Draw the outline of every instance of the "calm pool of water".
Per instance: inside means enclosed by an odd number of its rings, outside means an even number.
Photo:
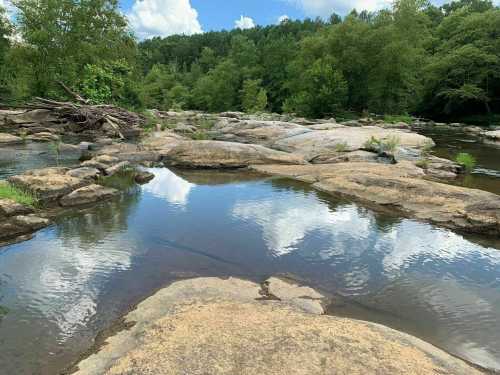
[[[351,203],[337,200],[312,190],[306,185],[279,179],[262,180],[255,176],[232,173],[171,171],[167,169],[152,169],[157,177],[148,184],[118,199],[85,212],[75,213],[62,218],[54,225],[38,233],[33,240],[0,249],[0,311],[6,312],[0,324],[0,374],[54,374],[78,358],[79,354],[89,348],[96,334],[125,312],[127,308],[173,280],[197,276],[238,276],[258,281],[277,274],[292,275],[310,285],[340,296],[357,308],[347,308],[345,304],[333,305],[332,310],[390,324],[414,333],[449,351],[481,365],[500,370],[500,242],[496,241],[467,239],[455,233],[411,220],[381,215]]]
[[[473,134],[467,133],[454,128],[445,128],[435,127],[418,130],[419,133],[432,138],[435,142],[436,146],[433,150],[433,154],[439,157],[454,160],[457,154],[463,152],[473,155],[477,162],[476,169],[469,175],[463,176],[454,182],[459,185],[489,191],[500,195],[500,147],[492,144],[484,143]]]

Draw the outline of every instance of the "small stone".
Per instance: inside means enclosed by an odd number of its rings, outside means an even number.
[[[136,174],[135,178],[135,182],[142,185],[143,184],[145,184],[149,182],[155,178],[155,175],[152,173],[145,171],[140,171]]]

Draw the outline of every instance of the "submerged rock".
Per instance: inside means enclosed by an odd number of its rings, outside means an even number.
[[[282,166],[278,165],[260,166],[252,166],[251,169],[263,173],[288,177],[312,183],[314,187],[326,192],[375,204],[384,207],[390,206],[396,208],[402,213],[443,226],[474,233],[482,233],[496,236],[500,235],[500,196],[484,191],[449,185],[432,181],[423,180],[424,172],[410,162],[401,162],[395,165],[387,165],[375,163],[344,163],[323,165]]]
[[[228,142],[216,141],[184,141],[175,146],[166,153],[163,158],[164,162],[169,165],[196,168],[234,168],[245,167],[252,164],[304,164],[305,160],[301,156],[273,150],[262,146]]]
[[[99,351],[78,364],[77,375],[126,374],[310,374],[412,374],[419,375],[436,374],[473,375],[481,373],[462,361],[414,337],[377,324],[342,318],[311,313],[302,303],[308,300],[319,300],[324,296],[311,289],[287,284],[278,279],[270,280],[275,292],[283,296],[282,300],[261,298],[263,291],[258,284],[237,279],[200,278],[176,282],[139,304],[136,309],[126,316],[124,324],[130,327],[109,338]]]

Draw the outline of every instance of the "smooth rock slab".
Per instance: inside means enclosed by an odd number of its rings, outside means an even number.
[[[307,313],[291,299],[287,302],[271,300],[260,300],[260,286],[252,282],[236,279],[201,278],[176,282],[139,304],[137,308],[126,316],[125,324],[134,326],[107,339],[100,351],[79,363],[78,375],[117,374],[196,374],[239,375],[286,374],[309,375],[326,374],[349,375],[380,374],[403,375],[472,375],[481,374],[475,368],[416,338],[380,325],[349,319]],[[288,294],[300,296],[304,291],[293,292],[294,286],[282,287]]]
[[[118,190],[110,188],[105,187],[100,185],[92,184],[93,185],[86,186],[76,190],[60,199],[61,206],[66,207],[70,207],[90,204],[109,199],[119,194]]]
[[[382,139],[397,138],[400,146],[418,148],[428,144],[434,144],[432,139],[415,133],[392,129],[385,129],[374,126],[366,126],[362,127],[345,127],[332,130],[316,131],[306,133],[280,140],[271,145],[270,147],[278,150],[297,153],[305,156],[308,161],[323,155],[329,155],[336,152],[339,146],[346,147],[348,150],[353,151],[363,148],[366,142],[372,137],[382,140]]]
[[[281,139],[309,132],[312,130],[297,124],[287,122],[271,121],[245,120],[237,122],[221,121],[216,124],[211,134],[217,140],[261,145],[268,146]]]
[[[236,168],[243,167],[254,164],[305,164],[306,162],[301,156],[273,150],[259,145],[252,145],[237,143],[217,141],[186,141],[180,143],[168,151],[163,158],[164,162],[169,165],[196,168]]]
[[[396,208],[403,213],[430,222],[447,227],[473,233],[482,233],[495,236],[500,236],[500,196],[495,194],[479,190],[460,187],[422,179],[424,172],[410,162],[401,162],[395,165],[387,165],[375,163],[343,163],[327,165],[283,166],[276,165],[264,166],[252,166],[251,169],[263,173],[288,177],[312,183],[314,187],[326,192],[383,206],[388,206]]]

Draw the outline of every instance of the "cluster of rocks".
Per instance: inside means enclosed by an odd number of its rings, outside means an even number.
[[[9,242],[13,242],[12,239],[17,239],[17,241],[26,240],[31,238],[32,233],[49,225],[50,221],[47,219],[35,215],[35,210],[31,207],[17,203],[15,201],[8,199],[0,199],[0,245]]]
[[[400,213],[448,227],[470,232],[496,235],[500,234],[500,196],[491,193],[447,184],[440,181],[455,178],[462,171],[462,167],[449,160],[431,156],[428,151],[434,144],[433,140],[403,127],[364,125],[362,119],[355,124],[330,122],[303,125],[298,123],[241,118],[239,113],[225,113],[216,118],[213,127],[208,131],[212,140],[194,141],[173,130],[154,132],[144,139],[139,148],[155,155],[154,159],[166,166],[178,166],[192,168],[235,168],[248,167],[257,172],[308,181],[321,190],[374,204],[378,208],[397,209]],[[175,113],[175,117],[184,123],[192,116],[201,116],[195,113]]]
[[[47,209],[50,209],[50,216],[57,215],[59,208],[69,208],[89,205],[104,201],[116,196],[120,193],[117,189],[104,186],[98,183],[101,177],[110,177],[127,168],[133,167],[130,163],[108,155],[99,155],[75,168],[55,167],[32,170],[19,175],[12,176],[7,179],[8,183],[21,190],[30,193],[35,197],[40,208],[36,209],[16,203],[10,200],[0,200],[0,241],[16,242],[30,238],[30,234],[48,225],[50,221],[45,217]],[[155,177],[151,173],[134,169],[134,182],[141,184],[146,183]]]
[[[177,282],[161,290],[141,303],[125,317],[122,325],[128,327],[105,340],[96,353],[81,361],[74,369],[78,375],[125,374],[319,374],[327,373],[344,374],[437,374],[474,375],[482,372],[462,361],[414,337],[377,324],[325,315],[323,307],[328,299],[318,291],[276,278],[271,278],[262,285],[239,279],[200,278]]]

